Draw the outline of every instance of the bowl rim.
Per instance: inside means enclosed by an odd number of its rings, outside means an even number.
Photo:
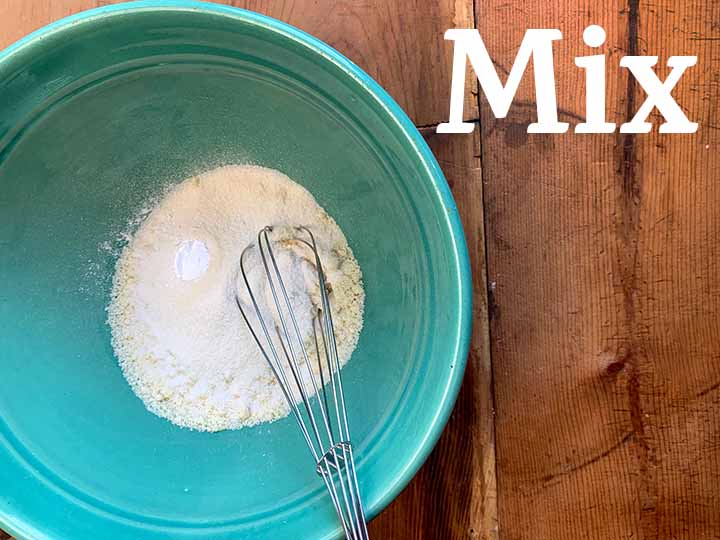
[[[318,54],[335,65],[362,87],[400,128],[425,170],[439,201],[451,241],[450,248],[453,254],[453,268],[459,288],[457,313],[458,331],[453,347],[452,362],[455,366],[446,382],[442,398],[417,447],[408,455],[401,471],[395,478],[390,479],[373,506],[367,509],[368,519],[375,517],[406,487],[429,456],[447,423],[458,395],[466,367],[470,344],[472,324],[472,276],[465,236],[457,207],[448,184],[435,157],[415,125],[399,105],[374,79],[341,53],[321,40],[289,24],[256,12],[232,6],[192,0],[139,0],[93,8],[55,21],[23,37],[0,52],[0,70],[11,60],[24,52],[32,53],[30,48],[55,33],[68,30],[81,23],[90,23],[111,15],[142,11],[192,11],[235,18],[277,33]],[[16,527],[10,522],[0,522],[5,530],[19,538],[23,538],[24,525],[18,523]]]

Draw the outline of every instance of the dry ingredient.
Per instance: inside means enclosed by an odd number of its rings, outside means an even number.
[[[199,278],[208,269],[209,263],[209,252],[204,242],[197,240],[193,240],[184,242],[177,251],[175,258],[175,268],[176,276],[184,281],[193,280]]]
[[[236,165],[219,168],[177,184],[152,210],[128,243],[117,262],[108,314],[114,348],[127,381],[149,410],[181,426],[206,431],[240,428],[283,417],[290,411],[280,388],[243,321],[235,303],[236,289],[244,302],[243,287],[237,288],[239,258],[245,247],[256,239],[258,230],[272,224],[282,235],[292,225],[304,225],[313,231],[332,292],[331,298],[340,362],[346,364],[356,345],[362,325],[364,294],[360,269],[339,227],[307,190],[280,172],[259,166]],[[288,240],[277,261],[287,279],[303,336],[309,340],[312,330],[312,311],[319,300],[314,267],[301,247]],[[266,298],[269,292],[262,284],[259,256],[248,257],[249,278]]]

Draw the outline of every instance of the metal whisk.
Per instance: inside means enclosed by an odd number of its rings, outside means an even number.
[[[311,367],[311,355],[300,331],[297,317],[277,261],[271,238],[273,227],[265,227],[258,234],[257,243],[249,246],[243,251],[240,261],[241,284],[248,294],[257,321],[253,324],[236,290],[235,299],[244,320],[278,381],[301,430],[316,466],[316,471],[324,482],[348,540],[368,540],[367,525],[360,495],[348,423],[339,361],[329,297],[329,289],[314,236],[309,229],[300,226],[294,229],[296,236],[291,241],[308,249],[308,254],[317,271],[320,300],[315,313],[311,314],[313,331],[311,346],[314,350],[317,362],[319,382]],[[272,306],[261,306],[250,282],[246,267],[247,258],[254,249],[259,251],[266,281],[272,295]],[[268,311],[277,316],[275,320],[267,316]]]

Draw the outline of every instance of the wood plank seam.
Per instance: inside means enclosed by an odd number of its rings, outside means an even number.
[[[488,181],[486,169],[483,164],[483,139],[480,113],[481,109],[481,98],[482,90],[478,84],[476,88],[475,96],[478,114],[478,118],[470,121],[477,124],[477,129],[479,130],[477,156],[480,166],[481,185],[483,186],[482,195],[483,218],[482,229],[484,251],[482,255],[482,265],[485,270],[484,285],[485,304],[487,312],[485,319],[485,327],[483,331],[486,337],[487,343],[492,344],[491,320],[494,302],[488,269],[487,214],[487,207],[484,187]],[[501,536],[499,517],[499,499],[498,495],[500,488],[498,474],[497,448],[495,442],[496,420],[496,403],[493,373],[494,368],[491,345],[487,349],[489,368],[488,375],[490,379],[489,385],[492,411],[491,433],[489,437],[492,447],[487,451],[492,453],[492,461],[494,469],[490,474],[492,478],[495,496],[492,501],[493,507],[489,514],[493,516],[493,523],[485,523],[482,535],[489,540],[500,540]],[[474,27],[479,33],[479,25],[477,7],[477,3],[473,0],[472,5],[472,15]],[[476,280],[474,286],[480,285]]]

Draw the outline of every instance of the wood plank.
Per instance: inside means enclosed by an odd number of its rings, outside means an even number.
[[[668,0],[638,1],[638,53],[659,56],[657,72],[663,81],[669,72],[666,65],[669,55],[696,55],[699,63],[686,73],[673,94],[690,119],[701,125],[694,135],[659,135],[636,136],[628,154],[634,159],[632,191],[637,194],[637,204],[632,208],[637,224],[628,239],[637,254],[633,281],[631,314],[636,330],[636,341],[629,344],[629,367],[637,378],[638,393],[634,408],[638,437],[638,470],[641,479],[639,495],[642,511],[640,530],[642,537],[690,540],[720,537],[720,143],[720,2],[709,0],[674,1]],[[634,98],[636,108],[645,100],[645,93],[636,84]],[[657,125],[664,121],[656,109],[650,120]]]
[[[630,538],[636,531],[641,508],[625,493],[637,494],[633,421],[629,412],[633,383],[622,368],[631,331],[626,320],[626,288],[621,270],[629,256],[621,237],[628,224],[623,215],[624,141],[615,135],[528,135],[525,128],[536,118],[532,70],[526,74],[508,118],[496,121],[481,94],[482,156],[491,301],[490,311],[495,390],[500,533],[503,540],[569,538],[600,539]],[[574,56],[608,53],[608,120],[621,122],[626,112],[627,74],[618,72],[618,60],[628,46],[628,7],[621,1],[598,2],[581,0],[529,3],[520,1],[477,0],[478,27],[500,72],[508,73],[526,28],[559,28],[565,39],[554,44],[560,120],[576,124],[584,115],[584,73],[574,66]],[[588,24],[600,24],[607,30],[607,44],[599,49],[587,48],[581,34]]]
[[[32,0],[28,1],[20,0],[6,0],[0,3],[0,48],[3,48],[23,37],[27,34],[43,26],[63,17],[97,6],[97,0]]]
[[[425,129],[423,133],[441,165],[455,196],[467,238],[473,273],[474,329],[465,379],[450,421],[437,446],[426,463],[406,490],[371,525],[371,537],[378,540],[497,540],[497,510],[495,472],[493,401],[490,382],[491,376],[487,319],[484,230],[482,200],[483,189],[479,156],[479,133],[467,135],[443,135],[434,133],[434,129]]]
[[[580,42],[584,25],[597,22],[608,30],[608,120],[623,123],[642,102],[640,89],[623,73],[617,76],[619,56],[629,54],[700,54],[700,64],[675,92],[683,106],[704,124],[698,135],[526,135],[525,126],[534,117],[532,87],[527,84],[520,92],[521,105],[503,122],[493,119],[485,104],[481,107],[483,171],[485,175],[489,278],[494,289],[490,312],[497,418],[496,426],[501,537],[505,540],[566,538],[718,538],[718,459],[719,285],[717,236],[720,229],[718,202],[718,6],[709,0],[681,4],[672,2],[556,2],[530,8],[525,2],[477,1],[478,24],[498,65],[508,70],[525,28],[561,28],[566,40],[556,45],[559,103],[572,124],[584,111],[582,73],[573,66],[572,57],[594,53]]]

